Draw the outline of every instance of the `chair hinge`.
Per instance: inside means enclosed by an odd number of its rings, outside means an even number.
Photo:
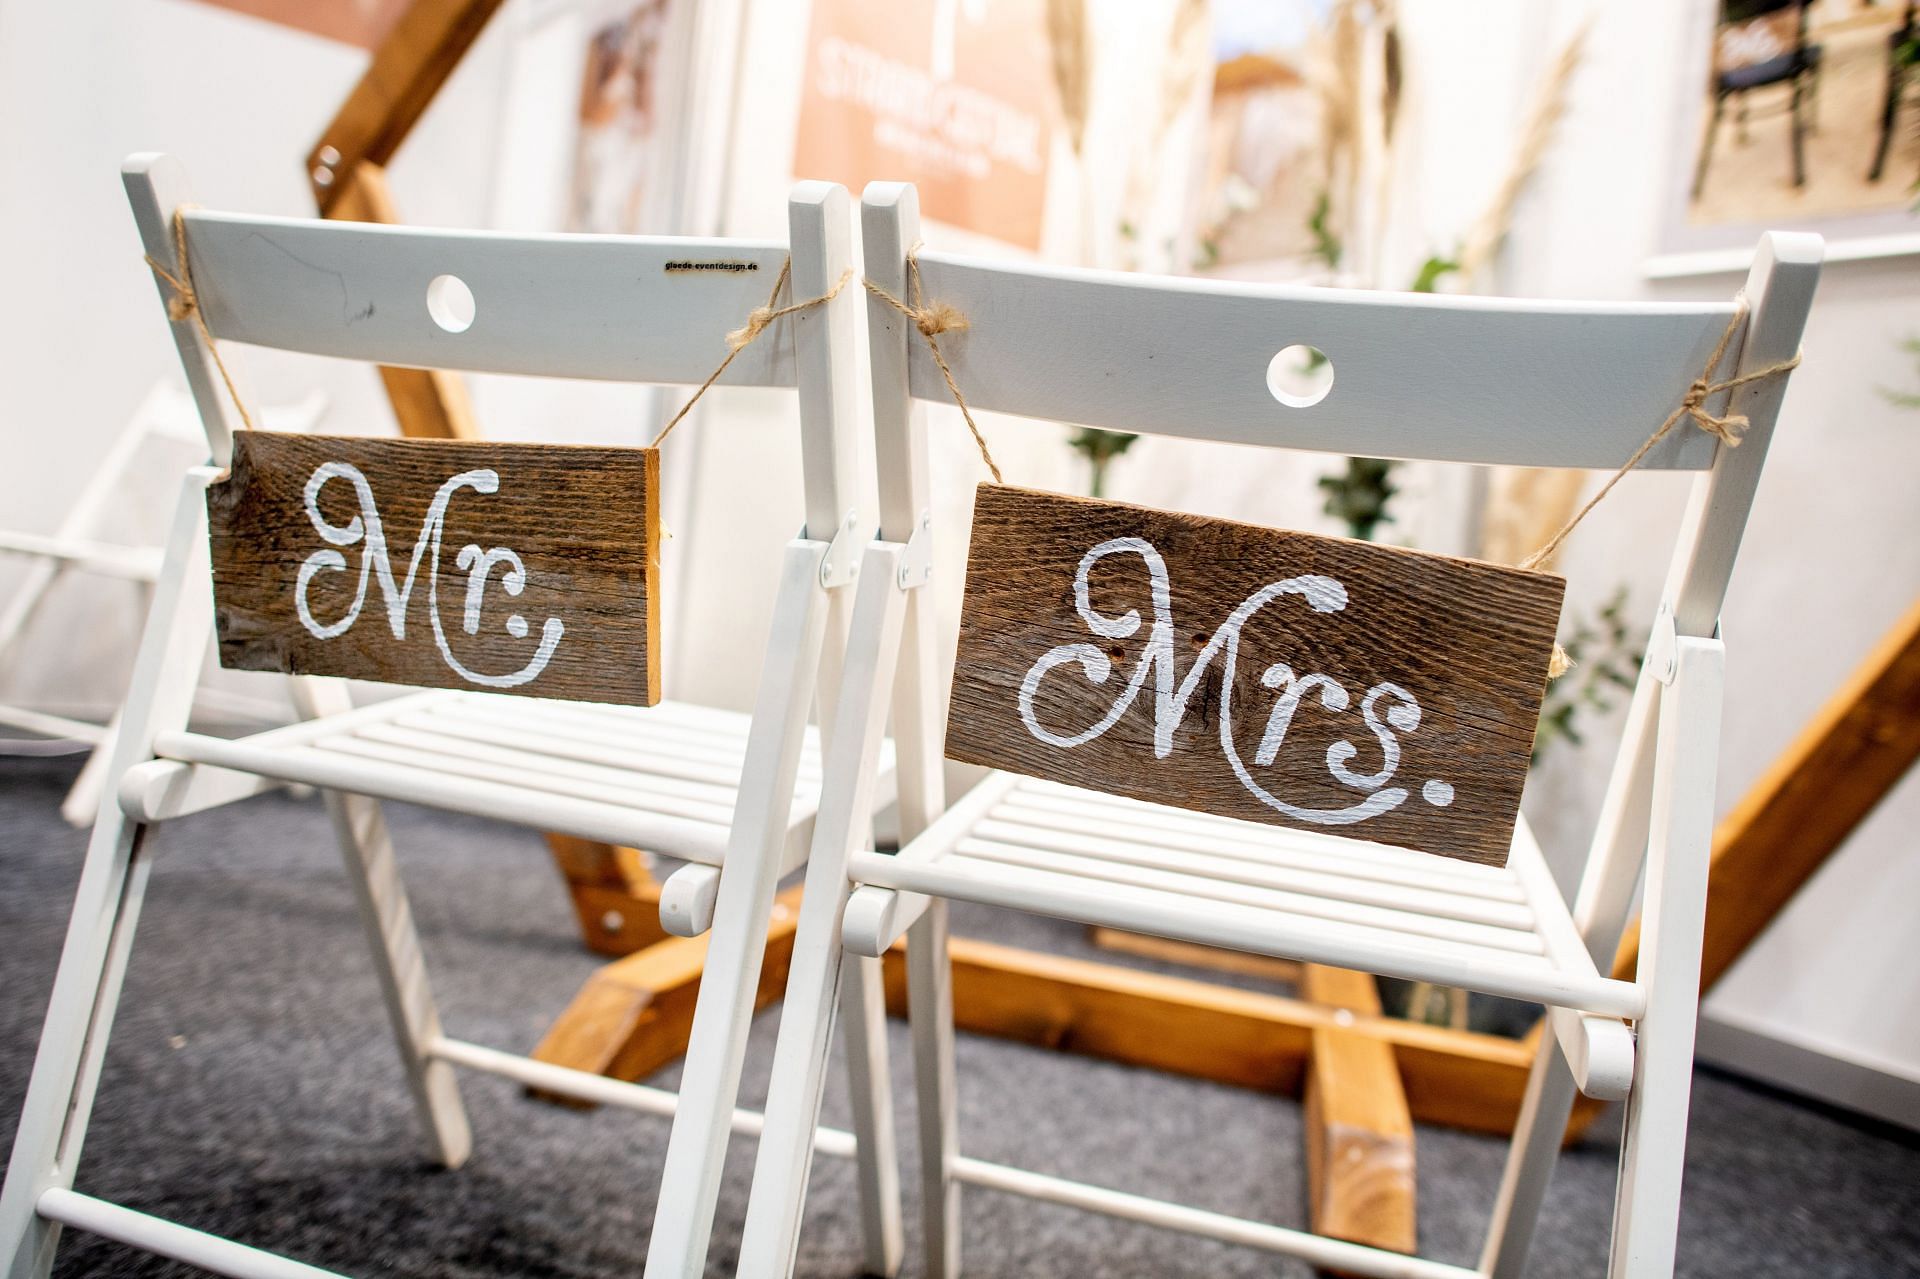
[[[849,584],[857,577],[859,564],[866,543],[871,540],[870,531],[862,530],[859,511],[849,509],[831,540],[820,567],[820,582],[823,588],[832,589]]]
[[[1662,684],[1671,684],[1677,670],[1677,634],[1675,620],[1669,605],[1662,604],[1654,620],[1647,646],[1647,665],[1651,674]]]
[[[925,586],[933,573],[932,541],[930,512],[922,512],[916,525],[905,544],[899,565],[897,584],[902,591]]]

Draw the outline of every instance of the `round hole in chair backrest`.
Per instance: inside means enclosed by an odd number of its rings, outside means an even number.
[[[430,316],[439,327],[450,333],[461,333],[469,328],[476,316],[476,304],[472,292],[466,283],[458,277],[450,274],[442,274],[432,280],[427,287],[427,306]]]
[[[1267,369],[1267,385],[1274,397],[1288,407],[1303,408],[1317,404],[1329,394],[1334,382],[1334,368],[1327,356],[1318,348],[1303,344],[1292,344],[1280,350],[1272,359]]]

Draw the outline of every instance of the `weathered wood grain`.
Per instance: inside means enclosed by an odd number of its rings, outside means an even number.
[[[342,676],[423,687],[478,688],[532,696],[642,705],[658,702],[658,454],[652,450],[286,435],[251,431],[237,434],[232,469],[208,494],[220,662],[231,668]],[[383,543],[388,574],[379,572]]]
[[[1414,1253],[1417,1242],[1415,1136],[1411,1113],[1393,1047],[1382,1039],[1340,1025],[1315,1027],[1304,1089],[1310,1227],[1317,1234],[1405,1253]],[[1374,977],[1351,970],[1306,963],[1302,970],[1301,995],[1319,1006],[1379,1018],[1382,1010]]]
[[[1564,583],[1553,576],[1379,545],[985,484],[977,495],[946,748],[952,758],[1199,811],[1398,845],[1483,863],[1504,864],[1525,777]],[[1154,577],[1166,583],[1156,603]]]

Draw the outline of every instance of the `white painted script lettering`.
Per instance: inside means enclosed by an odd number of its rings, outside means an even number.
[[[1098,612],[1090,602],[1089,578],[1097,563],[1112,555],[1137,555],[1147,568],[1152,620],[1137,666],[1102,718],[1079,732],[1056,732],[1041,723],[1034,704],[1041,682],[1058,667],[1074,665],[1091,684],[1104,686],[1114,671],[1114,661],[1098,643],[1061,644],[1042,655],[1025,674],[1017,698],[1022,721],[1036,740],[1068,750],[1099,738],[1117,723],[1152,680],[1155,758],[1167,758],[1190,701],[1216,657],[1222,663],[1218,742],[1239,782],[1262,803],[1295,820],[1326,826],[1352,825],[1393,810],[1409,797],[1405,788],[1388,786],[1402,759],[1399,735],[1414,732],[1422,720],[1419,704],[1409,691],[1391,682],[1378,683],[1361,695],[1359,711],[1380,752],[1379,767],[1370,773],[1353,768],[1361,749],[1345,737],[1328,746],[1324,762],[1333,779],[1365,797],[1347,808],[1306,808],[1281,799],[1262,786],[1239,755],[1232,732],[1232,704],[1242,630],[1261,609],[1287,596],[1298,596],[1311,611],[1329,615],[1346,609],[1349,595],[1340,581],[1321,575],[1302,575],[1270,583],[1244,599],[1207,640],[1184,677],[1176,682],[1174,629],[1168,568],[1161,554],[1143,538],[1121,536],[1093,546],[1080,561],[1074,579],[1075,611],[1094,636],[1107,642],[1136,636],[1143,620],[1135,608],[1113,617]],[[1288,664],[1273,662],[1260,676],[1261,686],[1277,692],[1252,764],[1271,767],[1300,708],[1316,690],[1321,709],[1338,715],[1350,708],[1351,694],[1336,679],[1322,673],[1296,673]],[[1440,808],[1452,802],[1453,790],[1446,782],[1427,781],[1421,794]]]
[[[431,502],[402,582],[396,583],[385,534],[370,483],[356,465],[330,461],[315,469],[303,491],[305,511],[319,536],[331,545],[310,555],[300,566],[295,587],[295,609],[306,631],[323,641],[343,634],[357,622],[367,597],[370,578],[378,580],[390,630],[396,639],[406,639],[406,614],[422,561],[427,565],[428,614],[436,647],[448,666],[470,682],[486,687],[509,688],[530,682],[546,668],[565,631],[560,618],[546,618],[534,656],[521,669],[501,676],[470,670],[452,653],[439,616],[438,572],[447,507],[455,494],[465,487],[487,496],[499,491],[499,475],[491,469],[468,470],[442,483]],[[455,564],[468,572],[462,623],[465,633],[477,635],[489,575],[496,566],[505,565],[499,582],[509,596],[519,596],[525,589],[528,573],[520,556],[509,548],[468,544],[459,550]],[[326,624],[314,618],[307,597],[313,581],[321,572],[347,572],[347,558],[337,547],[362,546],[356,592],[344,615]],[[318,507],[323,488],[337,478],[352,485],[359,511],[343,525],[331,524]],[[516,612],[505,619],[505,628],[516,640],[528,635],[527,620]]]

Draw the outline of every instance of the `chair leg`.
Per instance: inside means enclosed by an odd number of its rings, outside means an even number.
[[[1804,142],[1805,128],[1803,106],[1805,98],[1804,77],[1796,77],[1792,83],[1790,109],[1790,129],[1793,184],[1796,188],[1804,187],[1806,182],[1804,158]]]
[[[645,1272],[647,1279],[697,1279],[703,1272],[754,1005],[768,921],[778,878],[773,859],[742,857],[723,868],[705,968],[701,979],[649,1244]]]
[[[936,897],[908,932],[906,957],[910,1024],[915,1068],[921,1166],[925,1269],[928,1279],[956,1279],[960,1271],[960,1185],[951,1171],[958,1149],[952,984],[948,940],[947,902]]]
[[[90,753],[86,763],[62,802],[61,816],[70,826],[83,827],[94,819],[114,751],[114,746],[120,730],[121,712],[116,710],[106,726],[103,736]]]
[[[1524,1272],[1540,1210],[1565,1134],[1577,1089],[1556,1035],[1545,1026],[1534,1061],[1479,1268],[1490,1279],[1520,1279]]]
[[[781,1015],[769,1093],[743,1233],[739,1273],[770,1277],[791,1274],[814,1155],[813,1136],[824,1096],[826,1066],[841,985],[850,966],[844,962],[839,940],[846,892],[843,860],[837,870],[828,854],[811,857]],[[866,1133],[855,1130],[863,1165],[869,1156]],[[865,1107],[855,1096],[856,1124]],[[850,1062],[858,1057],[858,1046],[850,1041]]]
[[[93,833],[0,1200],[0,1273],[11,1279],[44,1279],[51,1271],[59,1227],[37,1215],[36,1204],[44,1190],[72,1185],[149,872],[141,849],[147,828],[129,822],[114,804],[105,805]]]
[[[864,1247],[864,1268],[867,1275],[890,1277],[897,1274],[903,1262],[904,1245],[897,1149],[891,1094],[882,960],[843,954],[840,999],[857,1154]]]
[[[866,551],[841,670],[845,682],[832,707],[821,794],[776,1048],[772,1081],[744,1228],[739,1274],[769,1277],[791,1273],[802,1218],[836,1010],[845,1024],[867,1273],[888,1276],[897,1272],[904,1252],[880,962],[844,954],[840,941],[849,891],[847,865],[855,847],[871,847],[873,785],[887,714],[885,692],[898,658],[906,598],[897,587],[900,547],[877,543]]]
[[[1675,675],[1661,697],[1638,981],[1646,992],[1647,1007],[1637,1022],[1634,1067],[1623,1140],[1609,1272],[1611,1279],[1665,1279],[1673,1273],[1692,1075],[1710,855],[1724,656],[1718,642],[1683,637],[1678,643]]]
[[[760,1276],[791,1275],[814,1155],[813,1139],[825,1091],[826,1062],[837,1012],[845,1028],[864,1239],[864,1274],[889,1277],[899,1272],[904,1249],[896,1150],[885,1043],[885,1009],[879,961],[842,953],[839,942],[846,890],[843,882],[814,886],[824,876],[810,874],[783,1007],[769,1096],[743,1236],[739,1273]]]
[[[1716,94],[1709,121],[1702,142],[1691,191],[1692,198],[1697,199],[1702,192],[1709,167],[1713,145],[1722,120],[1725,104],[1725,95]]]
[[[1894,132],[1898,109],[1904,85],[1904,74],[1890,56],[1887,87],[1882,110],[1879,136],[1874,156],[1867,175],[1868,182],[1877,182],[1881,179]]]
[[[448,1169],[460,1167],[471,1153],[472,1139],[453,1066],[430,1055],[433,1043],[441,1036],[441,1025],[428,980],[424,958],[380,803],[368,797],[327,791],[324,799],[338,837],[409,1088],[428,1140],[430,1158]]]

